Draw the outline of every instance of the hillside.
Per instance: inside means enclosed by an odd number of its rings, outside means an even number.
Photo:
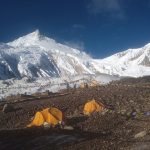
[[[123,83],[115,83],[91,88],[79,89],[70,91],[67,95],[58,96],[45,99],[14,103],[15,110],[11,112],[5,113],[0,112],[0,130],[0,149],[6,149],[11,146],[12,149],[18,149],[16,148],[25,149],[61,149],[70,150],[85,149],[89,150],[94,148],[95,150],[102,149],[100,150],[119,149],[125,150],[134,149],[132,150],[143,149],[148,150],[150,145],[149,136],[150,127],[149,126],[150,117],[148,113],[150,109],[149,101],[150,97],[149,88],[150,90],[150,83],[145,88],[145,83],[141,79],[141,84],[132,84],[132,86],[128,86],[129,82]],[[35,114],[35,112],[50,106],[54,106],[62,110],[67,118],[66,123],[74,127],[74,131],[54,129],[49,129],[45,130],[41,128],[25,129],[26,125],[30,122],[31,117]],[[82,116],[83,108],[86,101],[91,99],[94,98],[98,101],[103,103],[107,108],[111,108],[113,111],[102,113],[96,113],[88,117]],[[147,134],[142,136],[144,137],[135,138],[135,135],[142,132],[142,131]],[[137,113],[136,117],[133,117],[130,115],[133,111]],[[68,91],[64,91],[65,93]]]

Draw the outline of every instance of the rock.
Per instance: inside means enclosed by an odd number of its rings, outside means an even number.
[[[144,116],[149,116],[150,114],[149,110],[148,112],[144,112]]]
[[[69,130],[73,130],[75,129],[71,126],[64,126],[64,128],[62,129]]]
[[[150,148],[150,144],[149,143],[141,142],[139,143],[134,146],[130,147],[130,150],[149,150]]]
[[[120,112],[122,115],[126,114],[126,110],[125,109],[121,109],[123,110],[120,110]]]
[[[134,112],[130,112],[132,113],[130,114],[132,118],[135,118],[137,114],[137,112],[133,111]]]
[[[45,122],[44,121],[43,127],[44,125],[44,129],[49,129],[51,126],[49,123]]]
[[[2,112],[6,113],[9,112],[14,111],[14,107],[13,106],[9,104],[5,104],[3,107]]]
[[[108,112],[112,113],[111,112],[111,110],[105,109],[100,113],[103,115],[104,115]]]
[[[136,138],[140,138],[144,137],[147,133],[146,131],[142,131],[138,133],[133,137]]]
[[[134,101],[132,100],[128,101],[131,103],[134,103]]]

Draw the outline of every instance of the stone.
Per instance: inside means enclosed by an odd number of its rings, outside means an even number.
[[[142,131],[138,133],[133,137],[136,138],[140,138],[144,137],[147,133],[146,131]]]
[[[12,112],[14,109],[12,105],[10,104],[5,104],[3,107],[2,111],[3,113]]]
[[[44,125],[44,129],[49,129],[51,126],[49,123],[45,122],[44,121],[43,127]]]
[[[64,126],[64,128],[62,129],[69,130],[73,130],[75,129],[71,126]]]

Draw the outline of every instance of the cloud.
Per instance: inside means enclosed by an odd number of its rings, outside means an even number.
[[[83,41],[67,41],[65,42],[64,43],[64,44],[70,47],[81,50],[81,51],[85,49],[85,46]]]
[[[123,0],[90,0],[87,6],[88,11],[90,14],[99,15],[97,14],[105,15],[109,15],[110,17],[122,19],[124,18],[123,9],[122,10],[121,1]]]

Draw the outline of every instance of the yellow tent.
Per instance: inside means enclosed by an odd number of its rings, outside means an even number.
[[[81,83],[80,86],[80,88],[85,88],[85,84],[83,83]]]
[[[88,86],[88,83],[81,83],[80,86],[80,88],[84,89],[82,88],[88,88],[89,84]]]
[[[34,119],[33,120],[27,127],[38,126],[42,126],[44,123],[45,122],[53,126],[54,126],[60,123],[60,121],[61,123],[63,119],[63,115],[62,113],[59,109],[55,108],[47,108],[41,111],[42,112],[37,112],[35,115]]]
[[[89,83],[82,83],[80,84],[80,88],[93,87],[101,85],[95,80],[93,80]]]
[[[94,112],[99,112],[103,110],[104,109],[104,105],[101,103],[99,102],[98,104],[94,99],[88,102],[84,105],[84,109],[83,113],[86,115],[89,115]]]
[[[88,85],[91,87],[99,86],[100,85],[96,80],[92,80],[90,84]]]

